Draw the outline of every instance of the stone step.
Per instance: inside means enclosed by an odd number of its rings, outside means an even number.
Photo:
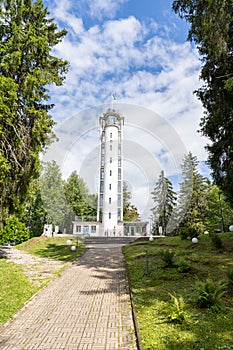
[[[84,240],[84,244],[128,244],[136,240],[138,238],[136,237],[103,237],[97,236],[99,237],[85,237]]]

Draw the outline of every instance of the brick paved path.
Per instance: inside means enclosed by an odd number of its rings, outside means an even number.
[[[136,344],[132,320],[129,296],[126,289],[124,263],[120,246],[115,248],[90,249],[69,268],[64,271],[61,276],[40,292],[19,312],[13,320],[4,325],[0,331],[0,350],[7,350],[102,350],[136,350]]]

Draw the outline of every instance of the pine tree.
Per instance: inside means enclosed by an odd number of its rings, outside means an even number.
[[[154,230],[153,228],[154,233],[158,231],[158,227],[161,226],[164,234],[168,233],[167,227],[173,211],[175,207],[176,203],[176,195],[173,189],[172,184],[169,179],[165,177],[163,169],[162,170],[156,183],[154,189],[151,194],[154,201],[155,205],[151,210],[154,218],[153,223],[154,221]],[[169,233],[171,228],[169,226]]]

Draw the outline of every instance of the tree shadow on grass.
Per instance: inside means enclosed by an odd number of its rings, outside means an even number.
[[[42,248],[36,251],[35,254],[36,255],[41,257],[48,258],[65,262],[71,262],[75,260],[78,256],[80,254],[85,251],[85,248],[81,246],[77,246],[77,248],[75,252],[71,252],[70,246],[64,245],[49,244],[44,248]]]

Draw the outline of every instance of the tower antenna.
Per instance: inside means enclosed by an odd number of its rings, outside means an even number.
[[[116,102],[116,95],[113,93],[112,92],[111,99],[111,107],[113,110],[113,106],[115,100]]]

